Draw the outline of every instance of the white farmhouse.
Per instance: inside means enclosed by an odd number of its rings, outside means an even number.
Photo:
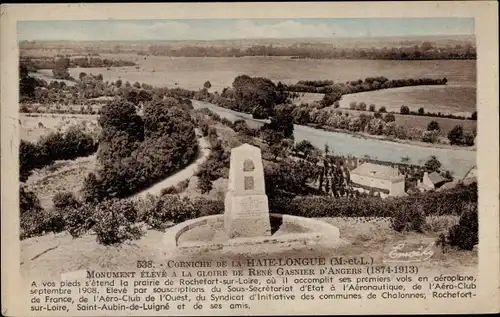
[[[382,198],[389,196],[406,196],[405,187],[405,176],[399,172],[399,169],[388,166],[381,165],[370,163],[364,163],[349,173],[350,175],[351,186],[356,190],[360,192],[378,192]]]

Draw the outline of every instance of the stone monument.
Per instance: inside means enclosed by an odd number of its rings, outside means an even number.
[[[264,173],[260,149],[248,144],[244,144],[231,150],[228,190],[225,199],[224,228],[227,234],[230,238],[263,236],[271,236],[271,231],[268,200],[265,190]]]

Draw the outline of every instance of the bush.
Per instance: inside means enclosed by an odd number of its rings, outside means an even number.
[[[173,194],[177,194],[178,193],[177,188],[173,186],[168,186],[170,187],[163,188],[161,191],[160,196]]]
[[[83,204],[76,208],[70,208],[66,209],[63,215],[64,218],[65,228],[71,235],[74,238],[78,237],[89,230],[93,228],[96,222],[95,213],[96,206],[88,204]]]
[[[397,119],[395,119],[395,115],[391,113],[387,113],[384,117],[384,121],[387,122],[393,122]]]
[[[435,130],[431,131],[423,131],[422,136],[422,140],[423,142],[432,143],[436,143],[438,140],[439,132]]]
[[[427,130],[430,131],[440,131],[440,127],[438,122],[434,120],[430,122],[429,123],[427,126]]]
[[[464,133],[463,143],[468,146],[470,146],[474,145],[475,137],[473,133],[468,131]]]
[[[138,239],[142,233],[140,228],[134,224],[137,217],[137,211],[133,202],[125,200],[112,199],[105,201],[98,205],[95,215],[95,224],[93,228],[97,236],[97,242],[104,245],[119,244],[127,240]]]
[[[168,227],[170,221],[175,223],[179,223],[189,219],[193,219],[196,215],[193,206],[188,198],[181,199],[178,195],[166,195],[160,197],[155,206],[144,215],[145,222],[153,228],[162,230]]]
[[[224,212],[224,202],[219,200],[214,200],[202,198],[198,198],[192,202],[194,211],[196,216],[196,217],[200,217],[212,215],[221,214]]]
[[[60,211],[78,208],[80,205],[76,198],[72,192],[59,192],[54,195],[54,196],[52,200],[55,208]]]
[[[179,193],[183,192],[188,187],[189,183],[189,179],[185,179],[187,180],[184,180],[178,183],[176,186]]]
[[[408,208],[397,209],[395,214],[391,220],[391,228],[398,232],[407,232],[411,231],[422,232],[425,222],[425,214],[423,210],[421,205],[414,204],[412,205],[406,207]]]
[[[458,224],[454,226],[450,229],[446,238],[448,244],[465,250],[472,250],[474,246],[478,243],[478,206],[477,202],[473,202],[465,205],[464,211],[460,217]]]
[[[455,125],[454,128],[451,129],[448,134],[448,138],[450,142],[450,144],[454,145],[458,145],[462,144],[463,139],[464,135],[463,128],[461,125]]]

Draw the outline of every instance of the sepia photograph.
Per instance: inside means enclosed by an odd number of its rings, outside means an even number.
[[[478,62],[477,17],[415,17],[80,19],[19,20],[16,24],[18,75],[17,139],[19,211],[18,232],[20,277],[28,289],[26,305],[30,315],[136,313],[140,314],[249,314],[260,312],[268,302],[281,308],[269,313],[291,313],[284,306],[302,303],[327,307],[341,301],[350,306],[365,300],[379,301],[440,300],[448,302],[477,300],[480,238],[478,168],[478,112],[498,109],[498,105],[478,107]]]

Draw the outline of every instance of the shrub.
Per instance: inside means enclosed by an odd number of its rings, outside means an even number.
[[[410,110],[408,106],[403,106],[405,105],[401,106],[400,111],[401,114],[404,115],[410,114]]]
[[[464,133],[463,143],[468,146],[470,146],[474,145],[474,141],[475,137],[473,133],[468,131]]]
[[[435,130],[431,131],[423,131],[422,136],[422,141],[424,142],[431,143],[435,143],[439,140],[438,139],[439,132]]]
[[[461,144],[464,136],[463,127],[460,125],[455,125],[454,128],[451,129],[448,134],[448,138],[450,142],[450,144],[454,145],[456,144],[457,145]]]
[[[176,186],[179,193],[183,192],[188,187],[189,183],[189,179],[185,179],[187,180],[184,180],[178,183]]]
[[[438,122],[434,120],[430,122],[429,123],[427,126],[427,130],[430,131],[440,131],[440,127]]]
[[[168,227],[170,221],[175,223],[179,223],[189,219],[193,219],[196,215],[193,206],[188,198],[181,199],[178,195],[166,195],[160,197],[155,206],[144,215],[145,222],[153,228],[162,230]]]
[[[396,134],[396,129],[397,127],[395,122],[390,122],[386,123],[383,129],[383,134],[386,136],[395,136]]]
[[[95,206],[88,204],[83,204],[76,208],[72,208],[66,209],[63,215],[64,218],[65,228],[71,235],[74,238],[78,237],[89,230],[93,228],[96,222],[95,215]]]
[[[211,215],[222,214],[224,211],[224,202],[219,200],[214,200],[203,198],[198,198],[192,202],[193,206],[194,214],[195,212],[196,217],[201,217]]]
[[[137,211],[133,202],[125,200],[112,199],[103,202],[97,206],[97,210],[95,214],[95,224],[93,228],[97,236],[97,242],[104,245],[120,244],[125,241],[139,238],[142,233],[140,228],[133,223],[136,219],[137,215]]]
[[[69,209],[74,209],[79,207],[80,205],[76,198],[72,192],[59,192],[54,195],[54,196],[52,200],[55,208],[61,211]]]
[[[177,194],[178,193],[177,188],[173,186],[168,186],[170,187],[163,188],[161,191],[160,196],[173,194]]]
[[[465,205],[464,211],[460,217],[458,224],[454,226],[450,229],[446,238],[447,242],[452,246],[455,246],[461,249],[468,250],[472,250],[474,246],[478,243],[478,206],[477,202],[473,202]]]
[[[406,208],[397,209],[395,214],[391,220],[391,226],[395,231],[400,232],[407,232],[411,231],[422,232],[425,221],[425,215],[421,205],[415,204],[406,207]]]
[[[395,115],[391,113],[387,113],[384,117],[384,121],[387,122],[393,122],[397,119],[395,119]]]
[[[357,106],[356,108],[358,109],[356,110],[365,111],[367,110],[367,107],[366,103],[362,102],[360,102]]]

